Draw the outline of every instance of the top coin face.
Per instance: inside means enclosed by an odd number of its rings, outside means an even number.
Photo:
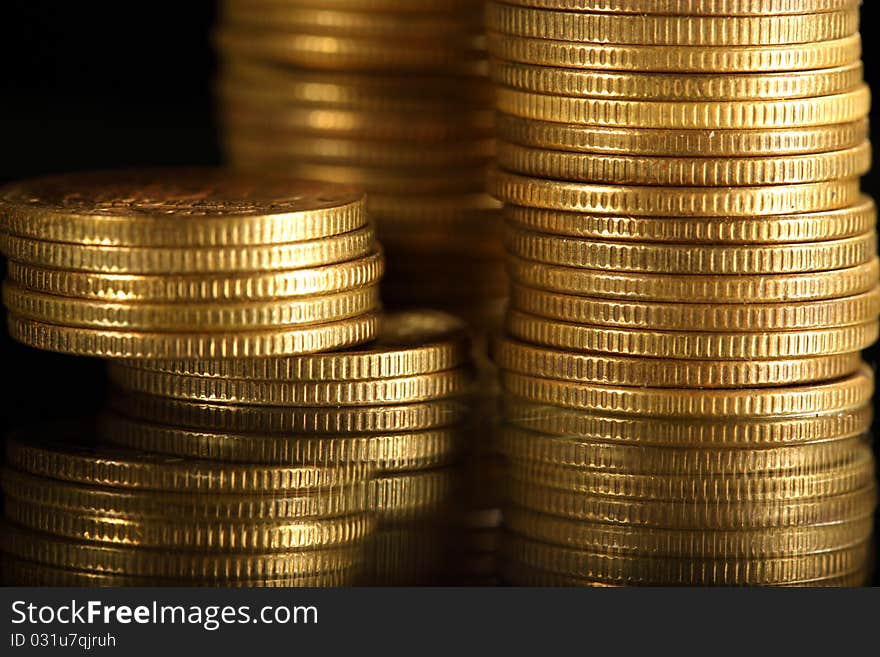
[[[268,244],[316,239],[350,231],[366,224],[363,192],[351,187],[229,172],[220,169],[156,169],[112,172],[93,172],[40,178],[12,184],[0,190],[0,228],[8,233],[45,240],[144,246],[177,245]]]

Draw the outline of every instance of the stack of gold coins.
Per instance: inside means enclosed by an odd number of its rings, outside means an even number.
[[[858,177],[870,166],[867,119],[870,95],[861,77],[858,0],[504,0],[487,8],[491,73],[497,85],[498,167],[490,176],[491,191],[505,203],[505,242],[512,287],[506,330],[494,349],[507,399],[502,445],[509,462],[510,508],[506,515],[506,578],[513,583],[626,584],[767,584],[852,583],[864,578],[874,500],[873,462],[865,438],[873,382],[858,353],[877,339],[878,281],[874,203],[860,194]]]
[[[7,441],[7,462],[2,478],[7,523],[0,535],[5,583],[23,585],[339,586],[358,582],[365,550],[376,520],[367,511],[367,469],[312,466],[221,464],[192,459],[182,459],[95,444],[86,431],[61,426],[13,435]]]
[[[0,246],[9,260],[9,278],[2,288],[12,337],[34,347],[76,354],[116,358],[255,357],[324,351],[362,343],[375,337],[383,259],[367,217],[363,192],[346,187],[225,173],[213,170],[94,173],[44,178],[8,186],[0,194]]]
[[[483,30],[483,2],[471,0],[331,0],[225,0],[216,39],[221,57],[219,92],[223,138],[228,159],[235,167],[289,172],[299,177],[355,184],[368,190],[370,208],[388,257],[388,274],[383,283],[384,302],[395,307],[437,307],[458,313],[481,325],[488,321],[487,303],[506,296],[498,203],[484,193],[486,168],[493,154],[493,122]]]
[[[369,346],[330,353],[261,359],[209,360],[129,361],[111,365],[110,378],[117,388],[111,407],[98,424],[102,440],[132,449],[171,456],[233,464],[299,464],[344,469],[369,468],[377,472],[368,485],[366,506],[379,524],[369,543],[364,579],[369,584],[431,583],[445,576],[450,550],[446,529],[459,509],[458,474],[468,416],[463,398],[470,390],[469,343],[465,326],[456,318],[437,311],[408,311],[382,316],[378,340]]]

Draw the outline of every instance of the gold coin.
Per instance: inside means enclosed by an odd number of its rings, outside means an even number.
[[[261,130],[269,137],[289,139],[298,137],[305,133],[336,138],[358,138],[397,142],[407,140],[434,145],[439,142],[487,137],[491,135],[494,123],[494,113],[487,109],[459,109],[453,114],[438,112],[412,115],[406,112],[353,110],[330,107],[310,107],[278,106],[256,103],[251,99],[247,102],[232,97],[223,99],[224,105],[220,109],[222,125],[230,132],[245,129],[255,132]]]
[[[550,150],[614,154],[694,157],[807,155],[842,150],[854,147],[868,138],[868,119],[861,119],[853,122],[802,128],[702,130],[694,129],[683,130],[579,125],[530,120],[499,112],[497,119],[497,133],[499,138],[509,142]]]
[[[810,43],[782,45],[712,47],[680,45],[674,48],[663,45],[627,45],[600,43],[581,43],[508,35],[490,31],[488,35],[488,50],[496,58],[545,66],[603,70],[704,73],[746,73],[813,70],[841,66],[858,60],[862,52],[860,35],[854,34],[838,39]]]
[[[538,94],[501,87],[497,89],[496,107],[501,112],[533,120],[600,126],[648,128],[693,129],[751,129],[807,127],[837,123],[853,122],[867,116],[870,105],[870,90],[863,84],[848,92],[813,98],[748,101],[710,101],[692,102],[627,100],[592,98],[579,98]]]
[[[822,525],[807,525],[794,528],[729,531],[713,531],[619,526],[602,523],[585,523],[551,516],[511,506],[504,511],[505,526],[512,532],[533,540],[575,549],[606,554],[630,554],[656,557],[709,558],[768,558],[825,552],[860,544],[869,539],[872,532],[872,526],[867,518]]]
[[[248,520],[236,522],[207,519],[187,519],[184,523],[170,518],[130,517],[125,518],[88,515],[59,509],[48,508],[7,497],[5,506],[7,519],[23,527],[76,540],[86,540],[98,543],[155,548],[174,548],[213,551],[246,552],[276,551],[322,548],[355,543],[368,536],[374,525],[371,515],[350,516],[322,519]]]
[[[876,206],[870,197],[862,196],[857,204],[841,209],[818,213],[804,213],[756,218],[749,217],[733,218],[694,218],[611,216],[564,212],[512,206],[506,206],[502,212],[505,220],[514,227],[535,232],[599,240],[678,243],[700,246],[700,243],[721,244],[786,244],[798,242],[821,242],[862,235],[876,228],[877,214]]]
[[[844,409],[834,409],[800,417],[711,419],[658,418],[595,413],[534,403],[504,395],[502,408],[505,421],[513,426],[552,436],[569,436],[597,442],[634,443],[641,445],[722,447],[767,447],[793,445],[850,438],[864,434],[869,430],[873,417],[873,406],[867,403]]]
[[[453,426],[464,420],[468,412],[466,405],[460,401],[453,399],[407,404],[364,407],[334,407],[315,408],[242,406],[180,400],[150,395],[123,393],[115,389],[110,394],[109,404],[113,409],[126,416],[159,424],[188,427],[199,430],[241,433],[343,434],[412,432]]]
[[[5,467],[2,473],[3,492],[7,497],[26,501],[34,505],[58,508],[85,515],[115,517],[168,517],[184,522],[190,519],[210,519],[226,521],[257,521],[321,517],[350,516],[368,511],[366,498],[367,481],[360,481],[314,490],[282,490],[271,492],[236,492],[203,494],[197,491],[162,491],[112,487],[101,485],[81,484],[28,474]]]
[[[847,409],[864,403],[866,391],[873,386],[873,376],[866,366],[860,372],[830,383],[789,387],[720,390],[714,389],[697,391],[684,388],[665,388],[631,387],[593,384],[586,385],[576,382],[535,377],[504,370],[500,375],[502,385],[509,393],[533,402],[604,413],[618,413],[687,418],[756,417],[786,416],[820,412],[834,408]]]
[[[717,246],[709,245],[613,242],[544,234],[521,230],[513,226],[507,226],[504,233],[504,245],[510,253],[521,258],[553,265],[628,272],[646,272],[662,274],[697,274],[720,275],[781,274],[842,269],[865,264],[877,256],[877,233],[873,230],[851,237],[821,242],[803,242],[794,244],[730,245]]]
[[[304,464],[330,467],[351,464],[367,464],[383,472],[420,469],[448,465],[460,453],[463,435],[459,429],[445,428],[407,433],[297,436],[208,432],[132,420],[115,414],[104,414],[99,425],[99,435],[107,442],[133,449],[191,458],[229,462]]]
[[[509,485],[511,502],[535,511],[586,522],[602,522],[639,526],[689,529],[732,530],[798,526],[842,522],[864,518],[873,514],[877,497],[874,485],[853,492],[824,499],[794,500],[740,504],[727,504],[716,501],[700,503],[661,501],[629,500],[587,495],[521,483],[514,480]]]
[[[385,270],[384,255],[378,250],[365,257],[337,264],[308,268],[260,273],[215,275],[205,274],[177,275],[149,275],[111,274],[41,268],[14,261],[7,262],[8,278],[21,286],[41,293],[111,302],[148,302],[173,300],[183,302],[259,301],[333,293],[378,284]]]
[[[880,316],[880,287],[859,295],[836,299],[800,303],[758,304],[752,303],[736,304],[661,303],[609,300],[553,293],[514,285],[511,289],[511,307],[524,312],[548,318],[583,324],[664,330],[680,330],[687,331],[702,327],[711,327],[720,331],[773,331],[822,328],[862,324]]]
[[[357,567],[349,567],[338,571],[302,576],[294,576],[275,578],[209,580],[144,577],[96,572],[49,566],[15,558],[5,554],[0,561],[0,575],[5,584],[21,586],[82,587],[116,587],[183,586],[191,587],[212,586],[255,588],[259,587],[306,588],[325,587],[329,588],[350,587],[356,585],[359,580]]]
[[[874,343],[878,336],[878,322],[872,321],[867,323],[834,328],[771,332],[717,331],[665,331],[580,325],[546,319],[514,311],[507,313],[506,327],[511,336],[526,342],[580,352],[594,352],[647,357],[691,359],[742,360],[781,359],[840,354],[862,350]]]
[[[614,583],[604,580],[581,578],[551,572],[540,568],[536,568],[512,561],[504,562],[504,582],[509,585],[535,587],[578,587],[611,588],[627,586],[629,584]],[[873,578],[864,565],[850,573],[796,582],[770,583],[763,582],[762,586],[770,588],[809,587],[862,587]]]
[[[451,73],[480,74],[486,70],[482,40],[477,33],[464,34],[438,42],[428,40],[416,45],[406,41],[355,36],[299,33],[226,26],[215,32],[214,39],[219,50],[236,56],[268,61],[310,69],[374,71],[387,69],[413,71],[433,70]]]
[[[304,160],[310,163],[358,167],[409,168],[471,167],[487,164],[495,152],[495,140],[476,137],[464,143],[435,144],[429,149],[417,142],[390,142],[383,140],[372,141],[305,136],[286,138],[281,142],[276,135],[261,133],[248,133],[239,128],[225,137],[226,148],[249,160],[283,164],[288,161]]]
[[[463,368],[406,377],[342,381],[326,380],[306,381],[227,379],[178,375],[134,368],[113,363],[109,369],[110,380],[123,388],[138,392],[199,401],[214,401],[265,406],[366,406],[428,401],[462,395],[470,389],[470,376]]]
[[[675,217],[729,217],[779,215],[800,212],[808,213],[844,208],[859,202],[860,192],[858,179],[851,179],[821,183],[716,189],[711,188],[604,185],[556,181],[527,177],[493,169],[489,176],[489,190],[497,198],[509,204],[528,207],[599,214]]]
[[[378,76],[368,76],[343,72],[338,73],[304,70],[285,70],[268,63],[232,58],[227,55],[223,59],[218,90],[223,97],[227,95],[245,100],[249,98],[279,107],[295,106],[334,107],[369,111],[412,112],[437,112],[443,109],[467,110],[484,108],[491,104],[492,94],[491,88],[482,77],[452,76],[428,73],[418,76],[388,73]]]
[[[200,377],[292,381],[345,381],[379,379],[414,376],[449,370],[464,364],[469,358],[469,342],[465,326],[458,318],[439,311],[413,310],[385,314],[381,316],[377,338],[367,347],[340,352],[281,358],[238,359],[225,361],[215,361],[202,359],[165,362],[153,360],[131,363],[131,366],[152,371]]]
[[[702,360],[678,360],[666,358],[634,358],[615,355],[581,354],[544,348],[515,341],[505,337],[500,337],[495,340],[493,351],[494,361],[500,368],[536,377],[590,383],[626,386],[639,386],[649,381],[652,387],[667,388],[737,388],[806,383],[836,379],[858,372],[862,362],[859,352],[838,355],[778,360],[746,361]]]
[[[693,101],[718,100],[753,100],[816,97],[837,94],[858,86],[863,80],[863,68],[860,62],[823,70],[775,73],[730,75],[720,74],[693,74],[685,76],[671,73],[609,72],[538,66],[493,59],[490,70],[493,80],[500,85],[537,93],[565,96],[643,100],[670,100]]]
[[[75,541],[32,531],[4,523],[0,538],[0,548],[20,559],[47,565],[112,574],[121,574],[146,577],[199,580],[274,579],[336,571],[351,567],[361,561],[361,547],[356,545],[320,549],[281,551],[262,553],[214,553],[108,545]]]
[[[857,6],[861,0],[505,0],[506,4],[555,10],[633,14],[651,14],[697,16],[703,15],[716,16],[763,16],[819,13],[851,8]]]
[[[375,250],[375,234],[371,226],[353,232],[317,240],[271,245],[215,247],[138,247],[83,245],[37,240],[0,233],[0,247],[8,258],[43,267],[110,273],[149,274],[175,274],[227,272],[240,273],[302,268],[339,263],[364,257]]]
[[[56,325],[125,331],[233,331],[241,329],[253,330],[313,325],[345,320],[378,310],[380,305],[379,286],[373,285],[335,294],[257,302],[207,303],[197,304],[177,303],[107,302],[43,294],[6,282],[3,286],[3,300],[8,310],[18,316]]]
[[[756,303],[812,301],[852,296],[866,292],[876,286],[880,270],[877,258],[855,267],[819,272],[782,275],[735,275],[721,276],[615,272],[548,265],[518,258],[510,255],[507,264],[509,275],[514,282],[537,289],[605,298],[671,302],[736,303],[748,298]]]
[[[870,440],[862,435],[848,439],[804,444],[767,447],[731,448],[725,445],[715,447],[621,444],[590,440],[572,436],[556,436],[505,426],[499,436],[499,449],[509,460],[530,463],[541,463],[560,467],[597,472],[615,472],[624,475],[642,474],[648,476],[716,477],[751,476],[760,471],[762,477],[819,474],[859,462],[870,448]],[[523,495],[529,486],[522,482]],[[578,491],[569,490],[574,497]]]
[[[642,556],[609,555],[605,552],[591,553],[548,545],[511,536],[505,547],[505,552],[514,563],[523,563],[532,568],[547,570],[560,575],[599,582],[606,585],[762,586],[786,584],[841,576],[866,567],[871,548],[869,540],[854,546],[823,553],[767,558],[723,558],[719,559],[657,558]]]
[[[524,259],[562,266],[615,271],[672,274],[741,275],[760,274],[779,274],[844,269],[867,263],[877,255],[877,233],[873,230],[849,238],[808,243],[755,245],[709,245],[644,243],[601,241],[565,236],[557,236],[521,230],[509,225],[505,227],[504,244],[510,253]]]
[[[24,318],[10,313],[7,317],[9,334],[15,339],[34,348],[76,355],[128,359],[168,359],[197,358],[214,359],[263,357],[313,353],[344,348],[365,343],[375,338],[378,319],[377,314],[368,314],[345,320],[310,326],[259,331],[220,333],[188,333],[132,332],[59,326]]]
[[[849,36],[858,31],[859,13],[857,8],[851,6],[843,10],[797,15],[717,16],[622,15],[599,13],[577,13],[518,7],[491,1],[487,7],[487,30],[519,36],[574,42],[679,46],[704,46],[781,45],[817,42]]]
[[[468,32],[478,32],[482,26],[482,16],[475,6],[473,11],[459,11],[428,14],[420,12],[393,12],[354,10],[325,7],[279,6],[270,2],[243,3],[234,1],[224,3],[223,20],[226,24],[300,33],[339,36],[352,36],[383,40],[412,40],[417,44],[427,41],[441,43],[451,37],[458,37]]]
[[[191,170],[154,170],[84,173],[40,178],[10,185],[0,190],[0,212],[3,216],[3,231],[19,236],[48,241],[102,246],[215,247],[279,244],[320,239],[358,230],[367,225],[363,192],[350,188],[242,173],[195,169]]]
[[[188,460],[118,448],[89,446],[81,442],[52,442],[67,437],[60,432],[50,441],[17,433],[7,438],[6,451],[7,465],[27,473],[84,484],[132,489],[212,493],[263,493],[296,490],[318,490],[352,486],[370,473],[362,466],[336,467],[230,464]]]
[[[866,444],[862,457],[841,467],[818,472],[777,475],[763,475],[759,477],[667,475],[646,475],[621,472],[597,472],[528,461],[512,461],[508,467],[509,477],[522,483],[589,495],[627,499],[680,502],[711,502],[725,504],[748,504],[762,502],[777,502],[815,498],[825,498],[848,493],[873,484],[874,462],[870,446]]]
[[[566,180],[614,184],[689,186],[748,186],[807,183],[865,175],[871,166],[871,148],[867,141],[853,148],[820,154],[715,159],[704,157],[682,158],[576,153],[535,149],[500,141],[497,148],[498,165],[510,171],[532,176]]]
[[[389,474],[370,480],[369,508],[376,514],[381,524],[415,520],[445,512],[451,504],[455,490],[456,472],[448,467],[412,473],[401,473]]]

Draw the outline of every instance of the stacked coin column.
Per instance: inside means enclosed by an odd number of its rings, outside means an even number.
[[[497,84],[498,168],[490,175],[490,190],[505,203],[505,241],[512,287],[506,330],[494,349],[506,395],[502,446],[509,459],[506,576],[511,583],[628,584],[754,584],[853,583],[865,578],[874,501],[873,459],[866,438],[874,380],[858,354],[877,338],[878,282],[874,204],[859,192],[859,178],[871,163],[866,129],[870,95],[862,80],[857,1],[829,0],[746,2],[738,0],[508,0],[489,3],[488,24],[492,76]]]
[[[505,288],[497,202],[484,193],[486,167],[493,154],[491,88],[486,76],[482,2],[470,0],[415,2],[396,0],[226,0],[216,37],[223,65],[218,87],[225,150],[232,166],[290,172],[298,177],[355,184],[368,190],[370,210],[388,257],[388,274],[383,284],[383,297],[390,307],[438,307],[466,317],[479,327],[494,318]]]
[[[369,345],[333,353],[248,360],[129,361],[111,366],[110,377],[115,386],[110,409],[101,419],[98,430],[104,441],[133,449],[227,464],[309,463],[346,470],[368,469],[375,472],[362,503],[379,524],[367,547],[364,572],[358,582],[373,585],[427,584],[441,582],[456,564],[450,563],[454,537],[447,530],[461,513],[459,461],[465,437],[467,410],[463,400],[471,385],[467,331],[460,321],[439,311],[413,311],[383,315],[378,340]]]
[[[0,192],[1,244],[10,266],[3,292],[12,336],[30,346],[72,354],[158,363],[188,358],[208,369],[213,359],[228,359],[241,368],[355,346],[376,338],[383,259],[367,220],[363,193],[344,187],[198,170],[97,173],[39,179],[13,185]],[[235,462],[163,456],[160,452],[117,448],[96,436],[95,426],[27,426],[8,440],[3,481],[6,523],[0,533],[5,572],[11,583],[239,585],[337,585],[358,582],[375,519],[368,511],[371,464],[335,462],[316,454]],[[205,390],[223,383],[206,377],[196,385]]]

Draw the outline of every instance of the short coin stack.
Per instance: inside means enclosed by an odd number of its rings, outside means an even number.
[[[498,203],[484,192],[486,168],[494,152],[491,86],[486,77],[486,56],[483,33],[483,3],[472,0],[401,1],[392,0],[226,0],[216,36],[222,62],[219,90],[225,147],[231,165],[242,168],[290,172],[298,177],[355,184],[368,190],[370,210],[388,257],[388,275],[383,282],[383,298],[390,307],[440,307],[485,322],[485,305],[506,295]]]
[[[183,458],[215,461],[237,467],[248,464],[298,463],[353,470],[368,468],[376,473],[368,483],[366,507],[379,525],[369,544],[364,578],[367,584],[419,584],[435,581],[444,574],[450,551],[445,530],[454,520],[458,490],[457,465],[462,453],[468,411],[463,399],[470,386],[468,334],[460,321],[439,311],[409,311],[382,316],[378,341],[364,347],[330,353],[264,359],[145,361],[112,364],[109,375],[117,390],[110,411],[100,420],[100,436],[107,442],[133,449]]]
[[[489,186],[504,204],[505,237],[512,288],[505,333],[494,349],[507,397],[503,446],[510,463],[507,578],[513,582],[595,584],[746,584],[851,583],[864,576],[874,497],[871,451],[863,438],[873,382],[858,353],[877,339],[878,279],[874,203],[860,194],[858,177],[870,167],[867,131],[869,91],[862,81],[856,0],[683,0],[508,0],[488,5],[491,73],[498,86],[498,165]]]
[[[79,173],[10,185],[0,192],[0,244],[9,261],[9,277],[3,289],[11,336],[34,347],[82,355],[116,358],[255,357],[324,351],[366,342],[375,336],[383,259],[367,217],[363,193],[346,187],[235,175],[213,170]]]

